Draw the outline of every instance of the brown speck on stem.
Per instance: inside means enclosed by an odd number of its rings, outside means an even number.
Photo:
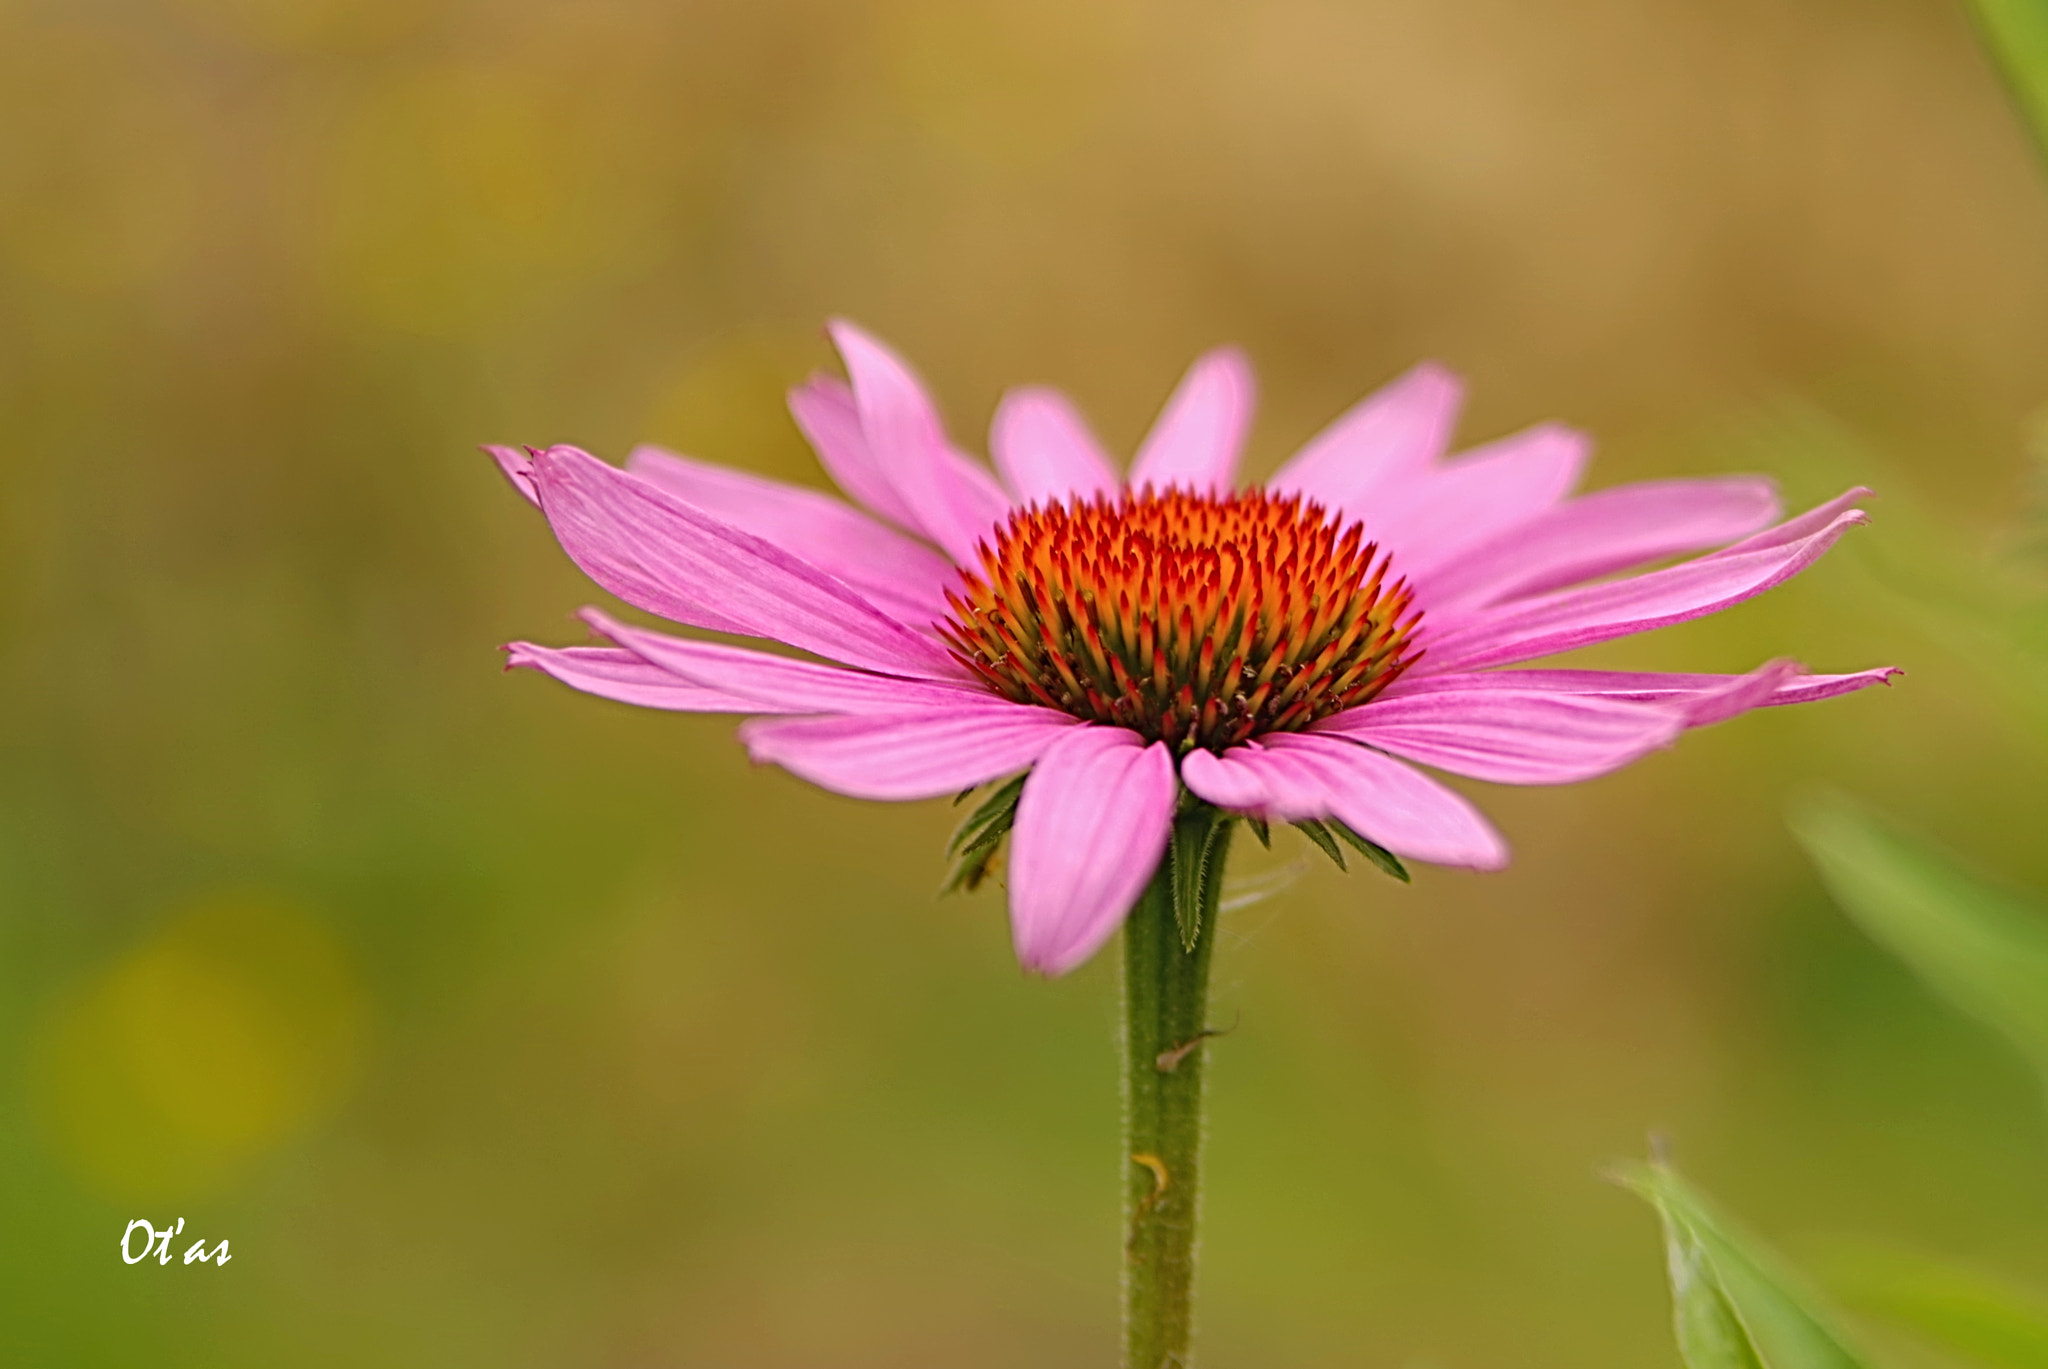
[[[1239,1022],[1234,1021],[1230,1027],[1221,1029],[1204,1029],[1185,1041],[1159,1054],[1155,1060],[1155,1067],[1159,1073],[1175,1073],[1186,1057],[1208,1038],[1224,1036],[1235,1030]]]

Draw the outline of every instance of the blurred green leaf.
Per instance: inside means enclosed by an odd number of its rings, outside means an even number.
[[[1790,822],[1836,901],[1870,936],[1901,959],[1954,1006],[2005,1034],[2048,1072],[2048,916],[1960,871],[1953,863],[1888,830],[1844,796],[1822,796],[1795,809]]]
[[[1687,1369],[1869,1369],[1870,1362],[1848,1346],[1812,1293],[1765,1248],[1714,1211],[1706,1199],[1662,1162],[1626,1166],[1614,1176],[1657,1208],[1664,1228],[1677,1338]]]
[[[1972,11],[2006,81],[2029,124],[2039,148],[2048,153],[2048,0],[1972,0]]]
[[[1668,1272],[1672,1290],[1675,1330],[1682,1358],[1690,1369],[1764,1369],[1749,1335],[1714,1274],[1706,1247],[1692,1228],[1663,1214]]]
[[[1926,1343],[1993,1369],[2048,1369],[2048,1301],[1987,1274],[1922,1255],[1866,1248],[1836,1261],[1827,1274],[1829,1287],[1847,1306],[1916,1332]]]

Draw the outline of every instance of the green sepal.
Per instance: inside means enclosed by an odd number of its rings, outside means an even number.
[[[1404,865],[1394,854],[1359,834],[1338,819],[1332,818],[1324,821],[1328,829],[1363,855],[1384,873],[1404,883],[1413,882]]]
[[[1404,864],[1394,854],[1359,834],[1338,819],[1331,818],[1322,820],[1304,820],[1291,824],[1306,836],[1342,870],[1349,871],[1339,840],[1353,848],[1384,873],[1405,883],[1411,882],[1411,877]]]
[[[1265,849],[1271,850],[1270,826],[1266,820],[1255,817],[1247,816],[1245,820],[1251,831]]]
[[[957,863],[940,892],[973,891],[987,878],[999,854],[1002,843],[1013,825],[1025,777],[1020,775],[1002,784],[966,818],[949,841],[945,851]]]
[[[1175,820],[1168,855],[1172,872],[1171,889],[1174,915],[1183,951],[1192,953],[1200,936],[1206,882],[1209,877],[1210,855],[1217,833],[1223,826],[1216,809],[1201,803]]]
[[[1323,822],[1313,819],[1294,822],[1293,826],[1304,834],[1336,864],[1340,870],[1348,870],[1342,849]]]
[[[967,845],[958,855],[954,869],[940,892],[973,892],[991,873],[1009,829],[1009,823],[993,825]]]
[[[1005,832],[1012,822],[1026,776],[1018,775],[1000,786],[962,822],[947,844],[947,855],[956,855],[975,842],[989,826],[1000,825]]]

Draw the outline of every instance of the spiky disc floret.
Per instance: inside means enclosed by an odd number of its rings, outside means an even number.
[[[952,618],[937,627],[959,657],[1005,699],[1060,709],[1086,720],[1123,726],[1186,751],[1200,746],[1219,751],[1261,733],[1299,730],[1318,718],[1361,704],[1391,683],[1418,655],[1411,642],[1419,617],[1406,582],[1389,579],[1389,562],[1356,521],[1348,526],[1315,503],[1257,490],[1218,495],[1144,489],[1082,502],[1028,508],[1013,514],[949,600]]]

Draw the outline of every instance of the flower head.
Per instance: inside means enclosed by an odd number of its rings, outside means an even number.
[[[894,352],[842,322],[832,328],[852,384],[815,377],[790,395],[794,416],[852,505],[829,496],[643,447],[619,470],[573,447],[488,449],[590,577],[629,604],[686,626],[769,639],[811,654],[813,661],[661,634],[585,611],[604,647],[510,646],[510,659],[591,693],[653,708],[751,714],[740,735],[754,757],[856,798],[932,798],[1028,771],[1016,809],[1008,880],[1013,937],[1025,965],[1055,975],[1079,965],[1112,934],[1161,859],[1182,793],[1261,820],[1337,820],[1399,857],[1484,870],[1506,863],[1506,845],[1474,807],[1418,765],[1501,784],[1561,783],[1594,777],[1749,708],[1819,699],[1889,679],[1890,669],[1817,677],[1781,660],[1735,677],[1501,667],[1717,612],[1796,575],[1863,518],[1860,489],[1783,523],[1769,482],[1747,477],[1643,483],[1573,497],[1588,444],[1552,424],[1446,459],[1460,386],[1440,368],[1422,366],[1344,414],[1258,490],[1234,480],[1253,390],[1247,363],[1229,349],[1197,360],[1121,478],[1071,404],[1049,389],[1013,391],[998,409],[990,439],[996,474],[953,447],[924,388]]]
[[[992,691],[1013,702],[1058,708],[1085,721],[1121,726],[1182,753],[1199,746],[1219,753],[1261,734],[1292,731],[1365,702],[1395,680],[1412,658],[1413,595],[1403,583],[1387,584],[1389,562],[1359,524],[1343,522],[1302,497],[1254,490],[1221,495],[1144,489],[1011,513],[958,591],[946,590],[951,614],[936,630]]]

